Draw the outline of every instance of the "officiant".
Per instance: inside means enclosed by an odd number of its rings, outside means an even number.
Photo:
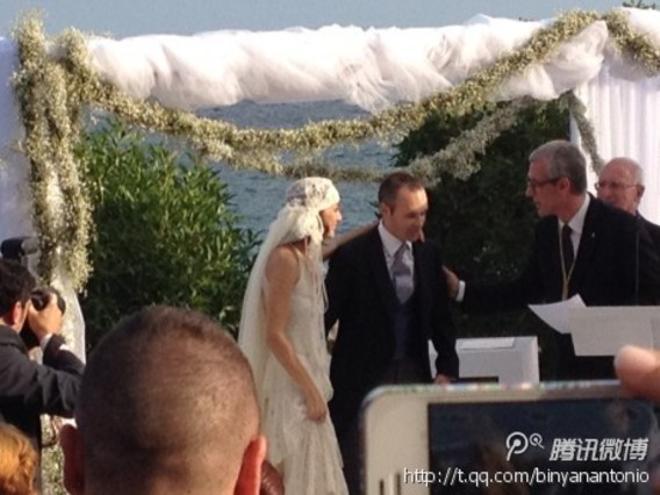
[[[572,143],[560,139],[543,144],[532,152],[529,158],[526,195],[534,204],[540,219],[536,226],[532,251],[526,267],[518,278],[509,282],[495,285],[462,282],[450,269],[445,271],[451,296],[459,302],[464,311],[476,313],[488,313],[525,308],[528,304],[557,302],[579,294],[587,306],[652,304],[660,293],[660,261],[647,234],[639,230],[635,217],[610,206],[586,192],[586,161],[580,150]],[[556,333],[559,352],[558,379],[602,379],[615,377],[611,357],[576,357],[570,335],[563,335]]]

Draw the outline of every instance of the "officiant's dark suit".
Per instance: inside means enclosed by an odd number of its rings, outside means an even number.
[[[617,208],[625,211],[637,217],[641,236],[648,236],[655,247],[655,251],[660,257],[660,227],[643,217],[638,211],[645,189],[643,168],[633,159],[626,157],[617,157],[610,160],[601,170],[598,181],[595,185],[599,199]]]
[[[579,293],[587,306],[620,305],[637,304],[638,299],[648,303],[653,302],[652,267],[656,265],[657,256],[653,256],[652,242],[647,233],[637,229],[635,218],[590,196],[574,268],[568,284],[568,298]],[[468,309],[484,311],[522,307],[531,303],[555,302],[562,299],[562,274],[559,244],[560,231],[556,215],[543,218],[537,225],[532,253],[526,269],[520,278],[510,283],[496,286],[481,286],[468,284],[463,305]],[[639,261],[642,265],[639,279],[640,289],[637,291],[637,238],[638,234],[640,247]]]
[[[650,238],[653,243],[655,250],[660,258],[660,225],[655,224],[649,221],[640,215],[639,214],[638,220],[641,224],[640,231],[646,230]]]
[[[326,329],[339,320],[338,336],[332,352],[331,375],[334,395],[329,407],[344,459],[344,469],[351,493],[358,493],[359,469],[357,422],[360,403],[372,389],[383,384],[432,382],[429,362],[428,343],[430,338],[439,354],[436,363],[439,381],[458,376],[458,360],[455,349],[455,335],[449,311],[446,281],[441,275],[442,263],[439,248],[431,243],[419,241],[427,210],[426,194],[421,183],[405,172],[396,172],[385,179],[378,194],[382,217],[381,224],[343,246],[332,256],[326,280],[329,304],[326,314]],[[400,274],[405,268],[396,261],[406,253],[411,266],[411,279],[401,281]]]
[[[468,283],[465,287],[462,307],[468,311],[485,313],[523,308],[530,303],[552,303],[579,294],[587,306],[649,304],[657,301],[660,284],[660,271],[658,259],[648,233],[640,230],[636,218],[628,213],[610,206],[586,193],[585,160],[578,148],[566,141],[553,141],[542,146],[531,154],[526,195],[535,203],[541,219],[537,225],[531,257],[521,276],[511,282],[490,286]],[[614,378],[612,357],[577,358],[569,336],[556,334],[559,357],[558,378],[573,379]]]

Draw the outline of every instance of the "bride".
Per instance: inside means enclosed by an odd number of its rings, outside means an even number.
[[[347,494],[347,488],[343,477],[341,459],[334,429],[328,414],[327,403],[333,394],[329,378],[329,355],[327,351],[323,318],[325,299],[322,270],[323,241],[332,237],[341,218],[338,192],[329,179],[315,177],[298,180],[289,187],[284,205],[271,225],[267,236],[261,247],[250,276],[244,300],[239,333],[239,344],[251,363],[261,407],[263,429],[269,444],[269,460],[283,475],[286,494]]]

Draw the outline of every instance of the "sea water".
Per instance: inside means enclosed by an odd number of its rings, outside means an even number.
[[[226,120],[242,127],[267,128],[291,128],[300,127],[310,122],[331,119],[364,118],[368,116],[363,110],[340,101],[276,104],[258,104],[251,102],[244,102],[228,107],[219,108],[205,113],[209,117]],[[287,186],[293,179],[274,176],[260,172],[235,170],[221,163],[216,163],[221,179],[227,184],[233,197],[232,206],[240,217],[240,225],[261,233],[265,231],[282,204]],[[368,182],[337,182],[337,186],[341,196],[342,212],[344,219],[339,230],[343,231],[375,220],[377,184]],[[333,147],[323,155],[324,159],[338,166],[384,168],[390,168],[396,149],[371,141],[357,147],[351,145]]]

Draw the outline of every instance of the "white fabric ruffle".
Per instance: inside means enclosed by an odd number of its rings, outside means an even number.
[[[553,21],[523,21],[478,15],[463,24],[436,28],[389,28],[383,29],[331,26],[315,29],[295,28],[279,31],[256,32],[231,30],[202,33],[191,36],[157,35],[133,37],[117,40],[97,37],[89,39],[90,63],[103,77],[134,97],[158,99],[164,106],[189,109],[229,105],[245,100],[260,102],[278,102],[342,100],[374,112],[401,101],[415,101],[452,87],[521,46],[538,30]],[[495,97],[502,100],[529,94],[539,99],[551,99],[597,75],[605,60],[619,61],[620,55],[614,49],[604,22],[598,20],[565,44],[545,64],[536,64],[504,85]],[[660,12],[648,10],[620,9],[627,14],[634,31],[647,34],[660,45]],[[626,70],[626,77],[642,77],[637,72]]]

